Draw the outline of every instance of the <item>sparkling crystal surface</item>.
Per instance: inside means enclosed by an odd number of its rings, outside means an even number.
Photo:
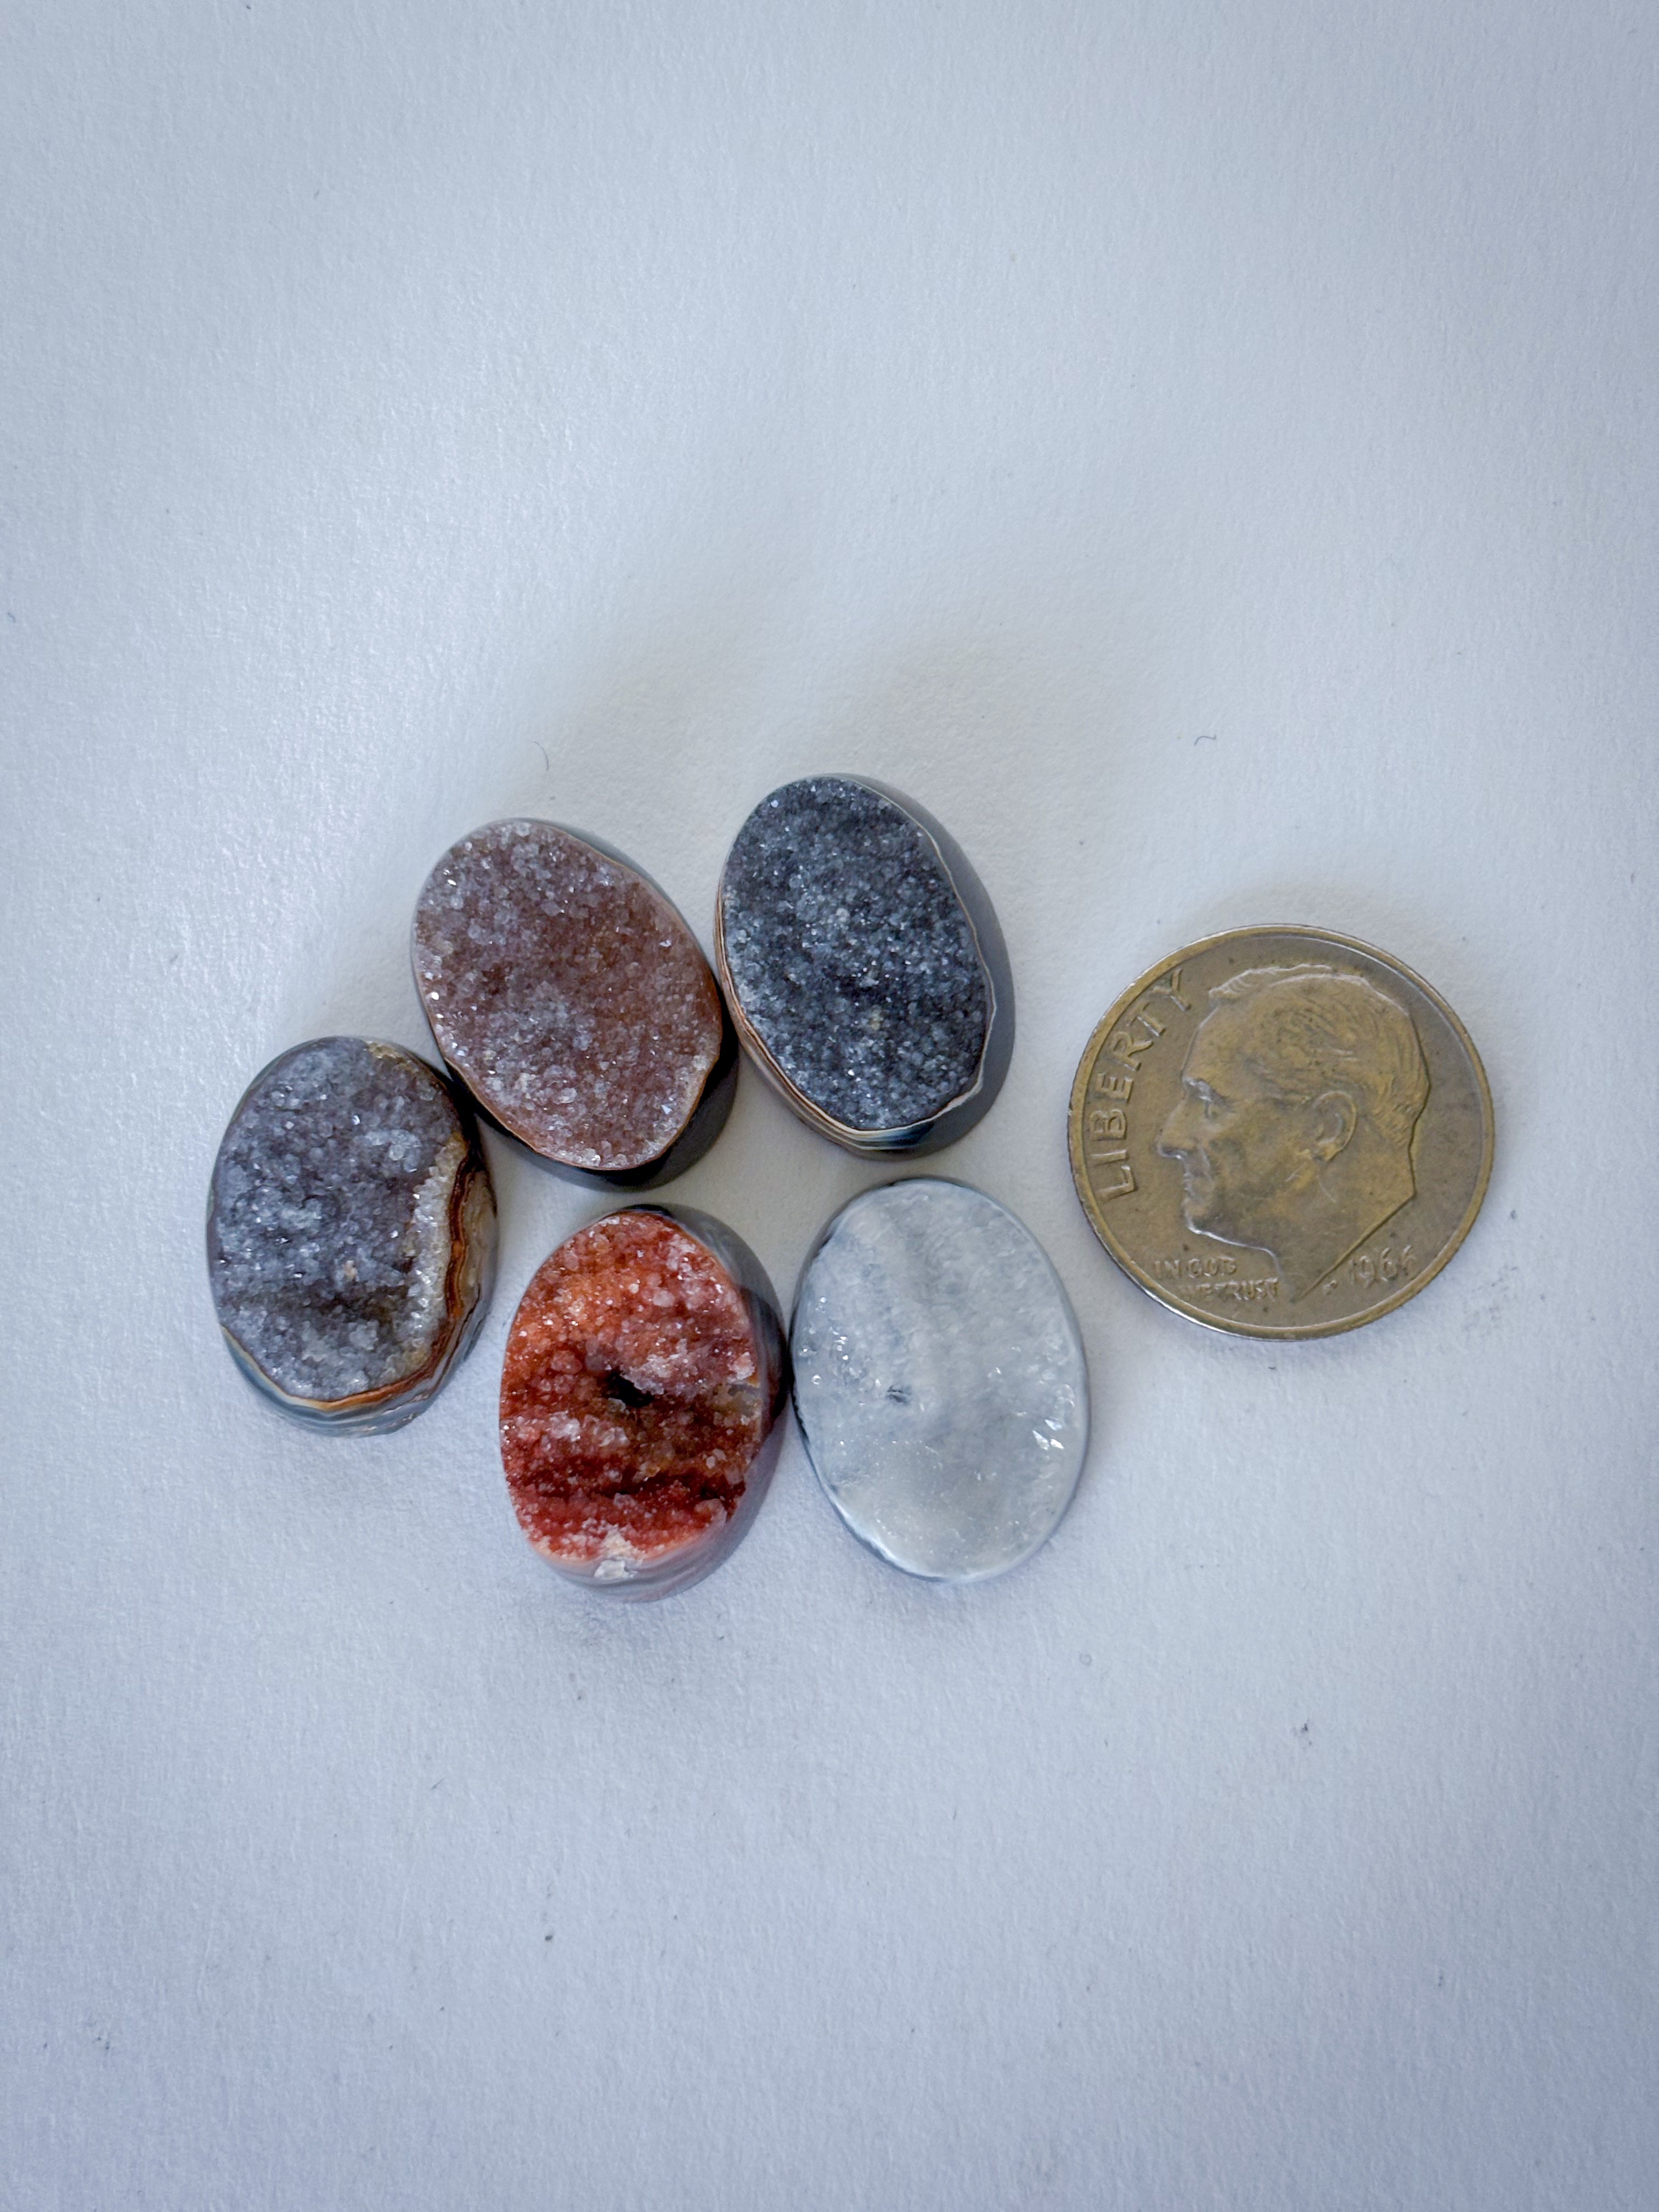
[[[537,1152],[569,1167],[605,1173],[632,1170],[663,1156],[687,1129],[720,1054],[724,1018],[715,979],[684,920],[655,887],[622,861],[552,823],[521,818],[491,824],[457,842],[430,873],[417,903],[412,945],[416,982],[442,1055],[489,1115]]]
[[[796,1409],[810,1458],[827,1492],[852,1531],[892,1564],[917,1575],[964,1582],[995,1575],[1021,1562],[1047,1538],[1067,1508],[1080,1474],[1088,1429],[1087,1379],[1080,1337],[1066,1292],[1041,1246],[1016,1216],[980,1191],[941,1179],[915,1179],[865,1192],[835,1217],[802,1277],[791,1328]]]
[[[293,1407],[321,1419],[385,1410],[404,1389],[434,1390],[486,1286],[494,1249],[494,1210],[482,1164],[447,1086],[427,1064],[399,1048],[351,1036],[311,1042],[281,1056],[258,1077],[231,1119],[215,1166],[209,1218],[210,1278],[218,1318],[250,1374]]]
[[[553,1564],[574,1577],[621,1590],[681,1586],[726,1556],[757,1504],[771,1462],[765,1452],[784,1394],[782,1328],[769,1289],[746,1294],[745,1274],[763,1285],[751,1255],[715,1223],[703,1235],[662,1210],[628,1209],[587,1225],[549,1255],[526,1291],[508,1334],[501,1391],[501,1450],[514,1508],[527,1539]]]
[[[820,1111],[854,1129],[876,1131],[924,1123],[975,1085],[993,1015],[990,988],[969,918],[930,836],[898,802],[849,777],[817,776],[774,791],[744,821],[726,861],[721,881],[722,935],[730,980],[746,1020],[785,1075]]]

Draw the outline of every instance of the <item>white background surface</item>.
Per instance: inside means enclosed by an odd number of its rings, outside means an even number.
[[[1645,2208],[1656,2195],[1654,848],[1656,16],[1634,5],[824,5],[53,2],[13,9],[4,67],[5,702],[4,2202],[23,2207],[860,2209]],[[415,890],[453,836],[520,809],[591,828],[657,876],[707,941],[718,864],[747,807],[787,776],[836,768],[878,773],[945,818],[999,904],[1018,980],[1019,1043],[998,1109],[939,1165],[1012,1203],[1046,1243],[1074,1295],[1092,1360],[1096,1440],[1076,1508],[1045,1553],[1005,1582],[954,1595],[901,1579],[846,1537],[791,1440],[769,1506],[733,1562],[682,1600],[611,1611],[558,1583],[516,1534],[491,1440],[501,1341],[532,1267],[599,1203],[498,1150],[503,1279],[479,1351],[435,1409],[390,1441],[312,1437],[256,1402],[216,1340],[199,1244],[212,1154],[241,1086],[281,1047],[342,1028],[425,1042],[404,956]],[[1458,1261],[1407,1309],[1347,1338],[1277,1348],[1203,1334],[1144,1299],[1097,1251],[1068,1187],[1062,1112],[1076,1056],[1104,1005],[1159,955],[1218,927],[1316,921],[1386,945],[1445,993],[1484,1049],[1500,1118],[1492,1194]],[[816,1140],[747,1078],[728,1133],[678,1190],[748,1237],[787,1293],[811,1231],[872,1170]]]

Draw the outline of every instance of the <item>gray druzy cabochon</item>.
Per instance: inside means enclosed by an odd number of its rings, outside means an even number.
[[[1066,1291],[1042,1246],[1012,1212],[975,1188],[940,1178],[908,1178],[856,1196],[830,1221],[803,1272],[790,1324],[795,1408],[809,1458],[824,1489],[851,1531],[890,1564],[916,1576],[963,1582],[988,1578],[1020,1564],[1046,1540],[1067,1509],[1080,1475],[1088,1436],[1088,1383],[1081,1339]]]
[[[232,1115],[213,1168],[207,1227],[210,1282],[216,1314],[233,1358],[264,1395],[296,1417],[336,1428],[385,1429],[400,1425],[428,1404],[471,1342],[488,1303],[496,1247],[494,1197],[476,1133],[445,1079],[424,1060],[397,1046],[346,1036],[315,1040],[282,1054],[256,1077]]]
[[[806,1120],[849,1148],[868,1151],[932,1150],[964,1133],[994,1102],[1012,1049],[1012,980],[993,907],[969,864],[946,833],[912,801],[864,778],[819,775],[779,787],[757,805],[739,830],[723,869],[717,904],[716,953],[741,1035],[758,1064]]]

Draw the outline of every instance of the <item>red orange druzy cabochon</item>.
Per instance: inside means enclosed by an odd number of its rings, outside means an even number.
[[[744,1531],[769,1476],[769,1442],[784,1393],[786,1355],[775,1303],[750,1255],[719,1224],[652,1207],[615,1212],[574,1233],[545,1261],[527,1287],[513,1322],[504,1358],[501,1401],[501,1451],[514,1505],[527,1539],[559,1569],[582,1580],[642,1595],[683,1586],[724,1558]]]

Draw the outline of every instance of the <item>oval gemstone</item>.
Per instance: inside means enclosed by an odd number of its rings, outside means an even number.
[[[1087,1377],[1081,1341],[1066,1293],[1042,1247],[1014,1214],[975,1188],[939,1179],[908,1179],[861,1194],[830,1219],[803,1273],[790,1328],[795,1407],[809,1457],[826,1492],[852,1532],[892,1565],[917,1576],[963,1582],[994,1576],[1022,1562],[1046,1540],[1067,1509],[1080,1474],[1089,1431]]]
[[[714,975],[683,918],[655,885],[619,857],[551,823],[522,818],[489,825],[457,842],[432,870],[417,902],[412,939],[416,981],[442,1058],[488,1116],[545,1159],[564,1168],[638,1187],[683,1171],[714,1141],[731,1106],[737,1050]]]
[[[776,1298],[754,1255],[724,1225],[684,1208],[637,1207],[608,1215],[574,1233],[544,1261],[526,1291],[509,1331],[501,1385],[501,1446],[507,1484],[520,1525],[532,1545],[568,1577],[623,1596],[656,1596],[689,1585],[726,1558],[747,1529],[769,1481],[787,1383],[787,1356]]]
[[[933,1150],[962,1134],[989,1109],[1005,1074],[1012,1042],[1013,994],[1005,948],[990,902],[954,842],[913,803],[861,778],[824,775],[785,785],[757,805],[739,831],[724,867],[717,906],[716,956],[742,1040],[759,1066],[805,1120],[848,1148],[866,1152]]]
[[[471,1344],[487,1306],[495,1249],[495,1213],[488,1171],[472,1127],[442,1078],[424,1061],[395,1045],[344,1036],[313,1041],[283,1054],[257,1077],[234,1113],[214,1165],[206,1233],[211,1292],[226,1343],[246,1376],[283,1409],[306,1419],[348,1429],[393,1429],[428,1405]]]

